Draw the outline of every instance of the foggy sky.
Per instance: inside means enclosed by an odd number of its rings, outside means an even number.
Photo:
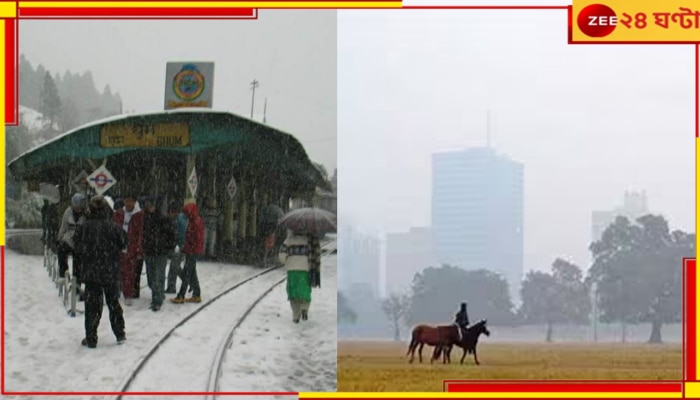
[[[404,231],[413,226],[430,225],[431,177],[431,153],[444,150],[454,150],[486,144],[486,112],[491,109],[491,144],[496,150],[524,164],[525,269],[549,269],[555,257],[567,258],[586,269],[590,258],[587,248],[591,235],[591,211],[611,210],[621,204],[625,190],[646,190],[651,210],[665,214],[673,227],[694,231],[694,46],[566,45],[566,11],[405,10],[401,11],[350,11],[339,13],[338,44],[339,179],[339,223],[373,228],[386,232]]]
[[[336,167],[337,126],[336,113],[336,10],[310,11],[260,10],[258,21],[112,21],[106,20],[84,21],[55,21],[21,20],[19,27],[19,49],[33,65],[42,64],[53,73],[91,71],[98,90],[102,91],[107,84],[122,97],[124,110],[140,112],[162,110],[164,101],[165,71],[167,61],[214,61],[215,65],[213,108],[250,117],[251,103],[250,82],[255,78],[260,82],[255,94],[255,120],[262,121],[264,98],[268,97],[267,118],[268,124],[292,134],[300,140],[312,160],[324,164],[331,175]]]

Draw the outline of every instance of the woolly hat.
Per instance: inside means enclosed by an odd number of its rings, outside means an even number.
[[[94,218],[105,218],[110,216],[111,208],[106,200],[103,196],[98,195],[91,198],[88,206],[91,214]]]
[[[77,193],[72,196],[71,202],[71,206],[75,208],[84,208],[86,204],[86,196],[80,193]]]

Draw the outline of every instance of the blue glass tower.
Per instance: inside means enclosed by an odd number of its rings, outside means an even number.
[[[440,262],[460,267],[468,270],[487,269],[500,273],[508,282],[513,302],[518,303],[520,284],[523,272],[523,165],[497,153],[489,147],[433,154],[432,205],[432,224],[434,231],[437,255]]]

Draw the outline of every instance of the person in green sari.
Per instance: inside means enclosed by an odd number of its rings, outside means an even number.
[[[288,297],[292,310],[292,319],[296,324],[301,320],[308,320],[308,313],[310,305],[312,287],[320,286],[319,272],[320,268],[320,245],[317,235],[298,234],[290,231],[280,250],[279,259],[284,264],[287,271],[287,284],[286,288]]]

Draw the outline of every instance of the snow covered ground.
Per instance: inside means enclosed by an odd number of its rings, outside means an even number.
[[[21,105],[19,107],[19,113],[21,122],[32,132],[41,130],[47,123],[44,118],[43,114],[31,108]],[[54,122],[53,128],[58,130],[58,124]]]
[[[162,344],[147,362],[129,387],[127,391],[144,392],[165,391],[169,392],[196,391],[206,392],[211,367],[216,357],[217,350],[234,324],[239,320],[254,301],[263,295],[265,291],[285,277],[285,270],[275,270],[258,277],[233,290],[214,302],[180,327]],[[277,391],[269,387],[267,391]],[[244,391],[251,391],[250,386]]]
[[[110,328],[106,306],[98,332],[99,340],[96,350],[83,347],[79,344],[84,335],[84,319],[81,313],[75,318],[69,317],[44,267],[42,257],[21,255],[6,249],[5,278],[5,390],[10,391],[114,391],[145,351],[170,328],[200,305],[193,304],[175,305],[166,301],[162,310],[156,314],[149,310],[150,289],[142,289],[141,296],[132,307],[124,307],[128,342],[118,347]],[[291,322],[291,314],[284,292],[284,284],[270,294],[253,312],[234,338],[233,351],[240,352],[240,357],[229,351],[221,390],[287,390],[298,391],[336,390],[336,274],[335,257],[324,259],[323,289],[315,291],[309,321],[296,325]],[[197,265],[204,302],[228,286],[261,270],[251,267],[202,262]],[[192,362],[162,367],[171,370],[208,369],[210,364],[200,363],[194,352]],[[223,312],[219,319],[227,326],[237,317]],[[182,351],[187,353],[187,342],[182,342]],[[269,329],[265,336],[256,332]],[[171,379],[181,379],[175,373]],[[218,344],[222,338],[211,341]],[[195,392],[201,388],[189,388]]]
[[[223,392],[273,390],[278,391],[318,392],[337,391],[337,255],[323,258],[322,267],[322,287],[313,291],[309,319],[296,324],[292,322],[291,311],[286,295],[285,285],[280,285],[262,300],[234,334],[232,346],[226,353],[219,390]]]

